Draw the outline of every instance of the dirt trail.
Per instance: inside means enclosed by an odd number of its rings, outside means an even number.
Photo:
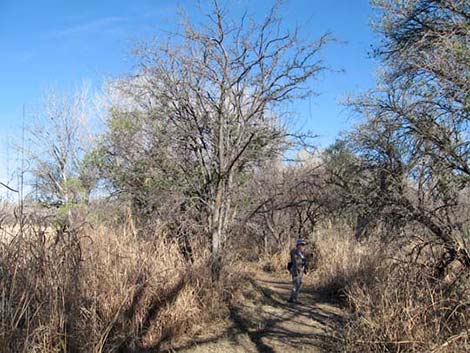
[[[344,314],[339,308],[317,293],[307,283],[300,296],[302,304],[291,304],[286,301],[291,290],[290,277],[286,276],[273,275],[268,273],[256,273],[251,280],[251,284],[244,294],[246,301],[231,309],[230,324],[222,332],[212,337],[201,339],[195,339],[183,347],[171,349],[172,352],[193,353],[240,353],[244,352],[251,353],[336,352],[340,341],[342,322],[344,318]]]

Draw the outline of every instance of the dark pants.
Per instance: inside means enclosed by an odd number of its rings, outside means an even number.
[[[293,287],[290,298],[290,301],[294,301],[294,302],[298,301],[298,298],[302,284],[303,274],[301,273],[302,274],[294,275],[292,276],[293,282]]]

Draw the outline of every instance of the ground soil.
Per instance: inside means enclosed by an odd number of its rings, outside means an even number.
[[[218,326],[207,328],[206,333],[198,337],[193,337],[184,343],[172,347],[168,352],[195,353],[248,353],[341,352],[342,328],[345,315],[337,304],[314,289],[314,278],[307,278],[306,282],[300,296],[301,304],[292,304],[287,302],[291,288],[290,276],[258,271],[249,276],[247,285],[243,292],[242,300],[231,307],[229,318],[226,322]]]

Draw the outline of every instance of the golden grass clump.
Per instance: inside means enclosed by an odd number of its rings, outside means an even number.
[[[431,259],[422,258],[420,263],[408,259],[406,249],[398,247],[394,249],[389,243],[387,248],[374,241],[357,241],[350,232],[333,230],[321,232],[317,240],[320,256],[319,266],[316,272],[318,289],[331,298],[339,298],[352,312],[345,326],[342,350],[349,353],[398,352],[443,353],[470,352],[470,280],[468,272],[462,267],[457,265],[449,269],[447,277],[442,279],[433,277],[432,266],[424,266],[425,263],[431,263]]]
[[[355,319],[350,321],[346,331],[348,352],[429,352],[433,353],[470,352],[470,312],[469,308],[470,298],[470,289],[468,273],[453,284],[438,281],[425,273],[420,268],[410,265],[399,265],[383,275],[382,280],[371,287],[361,284],[353,284],[349,290],[349,298],[355,310]]]
[[[317,254],[317,267],[315,271],[316,279],[316,288],[326,296],[346,302],[348,297],[347,294],[352,285],[358,283],[365,283],[371,285],[380,279],[380,274],[384,267],[383,258],[384,254],[383,249],[380,244],[372,241],[360,243],[353,237],[352,233],[346,229],[338,228],[330,228],[319,232],[316,238]]]
[[[127,225],[113,228],[101,226],[94,229],[89,228],[78,231],[54,229],[40,230],[29,227],[20,234],[2,237],[0,261],[0,345],[2,352],[128,352],[149,349],[156,349],[162,345],[170,343],[184,334],[195,334],[204,327],[203,323],[226,314],[226,292],[233,292],[232,288],[226,289],[233,276],[226,273],[222,282],[216,285],[212,283],[205,251],[195,252],[194,263],[190,264],[182,256],[176,243],[156,230],[154,235],[139,238]]]

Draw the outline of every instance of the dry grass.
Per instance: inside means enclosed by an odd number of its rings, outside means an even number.
[[[331,228],[319,232],[316,240],[319,256],[318,263],[318,267],[315,272],[317,279],[317,290],[330,297],[346,303],[348,291],[352,285],[360,283],[370,286],[380,280],[380,276],[384,266],[382,260],[385,252],[379,243],[372,242],[362,243],[357,242],[349,230],[342,228]]]
[[[26,228],[22,236],[9,229],[7,234],[0,234],[0,352],[141,352],[169,347],[181,338],[201,334],[216,321],[228,316],[228,303],[236,301],[242,273],[254,265],[234,255],[220,283],[216,285],[210,280],[209,255],[202,246],[194,249],[194,264],[188,264],[180,253],[178,246],[159,230],[153,230],[144,237],[136,236],[132,224],[119,227],[97,227],[65,232],[48,225],[40,228],[35,224]],[[357,242],[348,230],[332,228],[321,231],[316,239],[318,265],[314,272],[316,290],[331,298],[339,299],[351,308],[351,317],[345,328],[344,351],[352,353],[385,352],[469,352],[470,312],[470,291],[468,274],[456,265],[444,280],[433,279],[428,268],[407,262],[404,251],[396,249],[393,254],[378,242]],[[284,252],[262,259],[260,263],[265,269],[283,272],[288,259],[289,247]]]
[[[355,353],[382,352],[410,352],[433,353],[470,352],[470,286],[469,275],[457,266],[453,268],[445,280],[437,280],[431,276],[432,271],[415,263],[405,262],[397,259],[407,259],[403,249],[385,250],[374,242],[359,243],[345,231],[332,230],[322,232],[318,240],[321,257],[317,272],[318,280],[318,289],[327,295],[342,299],[351,309],[351,318],[345,328],[345,352]]]
[[[417,267],[410,265],[401,265],[384,274],[382,280],[372,287],[356,284],[350,288],[349,296],[357,314],[356,320],[351,321],[347,329],[348,352],[447,352],[470,352],[469,334],[470,330],[470,291],[468,275],[453,283],[442,283],[433,279]]]
[[[235,275],[226,273],[223,282],[215,286],[210,279],[206,253],[202,250],[195,253],[195,263],[190,266],[181,256],[177,246],[158,233],[145,239],[134,235],[131,227],[124,226],[112,229],[102,227],[74,232],[62,232],[45,234],[33,228],[27,228],[23,235],[3,240],[0,245],[0,346],[3,352],[128,352],[159,348],[163,343],[167,344],[185,334],[194,334],[203,329],[204,323],[227,315],[227,293],[233,293],[235,289],[228,286]]]
[[[280,273],[285,272],[287,273],[287,264],[290,260],[289,248],[287,245],[282,251],[271,255],[263,255],[259,260],[259,266],[263,271],[268,272],[276,272]]]

